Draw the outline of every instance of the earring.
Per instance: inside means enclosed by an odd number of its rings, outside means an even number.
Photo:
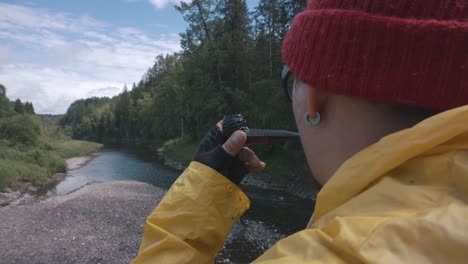
[[[310,121],[310,115],[307,111],[304,117],[304,119],[305,123],[311,127],[314,127],[320,124],[321,120],[321,117],[319,112],[316,112],[315,115],[315,119],[312,121]]]

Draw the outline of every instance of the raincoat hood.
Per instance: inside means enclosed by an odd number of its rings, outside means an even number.
[[[375,144],[363,150],[344,163],[322,189],[318,195],[313,219],[317,219],[348,201],[370,186],[374,182],[385,176],[389,172],[405,164],[408,160],[444,153],[455,153],[468,150],[468,105],[432,117],[411,128],[403,130],[385,137]],[[457,184],[468,194],[468,185],[460,185],[460,181],[453,179],[453,184]],[[468,182],[468,171],[458,177],[461,177]],[[452,177],[444,174],[439,177]],[[453,171],[446,171],[448,175],[453,173]]]

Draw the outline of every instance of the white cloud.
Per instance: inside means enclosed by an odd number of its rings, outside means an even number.
[[[180,50],[179,36],[175,34],[169,34],[153,37],[138,29],[130,27],[118,28],[85,15],[77,16],[66,13],[54,13],[48,10],[0,3],[0,67],[0,82],[8,88],[8,96],[12,99],[19,99],[33,102],[38,113],[49,113],[56,114],[65,112],[71,102],[80,98],[94,96],[112,96],[119,93],[126,82],[130,86],[134,82],[138,82],[148,67],[152,66],[155,56]]]
[[[11,63],[14,59],[12,55],[12,53],[10,47],[6,46],[0,45],[0,65],[4,65],[8,63]]]
[[[96,20],[87,15],[82,15],[78,17],[72,15],[68,13],[52,13],[45,9],[27,7],[24,6],[0,3],[0,20],[1,22],[17,28],[30,29],[43,29],[45,28],[51,30],[66,30],[74,32],[79,32],[86,28],[103,28],[109,25],[108,24]]]
[[[192,0],[149,0],[150,3],[155,7],[159,9],[164,8],[168,5],[169,5],[173,4],[178,5],[182,2],[189,2]]]
[[[159,9],[165,8],[170,5],[180,5],[181,2],[185,2],[188,3],[192,1],[190,0],[120,0],[121,2],[126,3],[136,3],[140,2],[147,1],[156,8]]]
[[[111,97],[116,94],[122,92],[123,90],[122,88],[109,86],[110,87],[106,87],[92,90],[87,93],[87,97],[102,97],[104,96]]]

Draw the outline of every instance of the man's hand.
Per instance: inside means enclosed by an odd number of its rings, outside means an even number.
[[[245,146],[247,138],[245,132],[238,130],[233,133],[229,139],[225,137],[222,132],[222,125],[220,121],[215,128],[210,129],[201,142],[194,156],[193,160],[206,165],[217,171],[233,182],[239,184],[247,173],[250,172],[262,171],[265,167],[265,163],[258,159],[254,152]]]

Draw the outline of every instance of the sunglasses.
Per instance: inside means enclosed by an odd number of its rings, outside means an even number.
[[[283,83],[283,88],[286,95],[289,101],[292,102],[292,93],[294,88],[296,84],[296,78],[292,72],[289,69],[287,65],[284,65],[282,71],[282,75],[281,75]]]

